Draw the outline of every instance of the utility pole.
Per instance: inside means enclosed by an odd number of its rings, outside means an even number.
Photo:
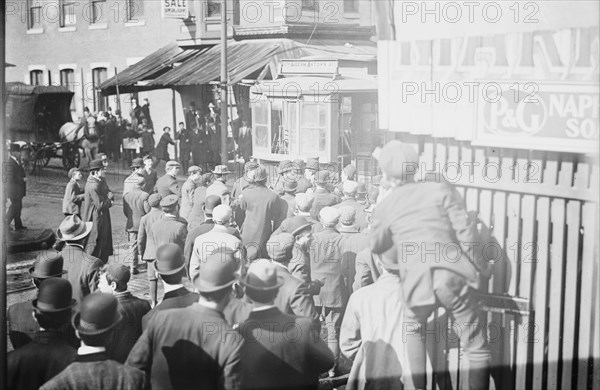
[[[221,78],[221,110],[220,114],[221,122],[221,163],[226,166],[228,161],[227,148],[228,122],[228,110],[227,112],[228,105],[227,90],[228,86],[227,59],[227,0],[221,0]]]

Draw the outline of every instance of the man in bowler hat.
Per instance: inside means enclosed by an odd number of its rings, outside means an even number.
[[[70,284],[67,280],[58,278],[51,278],[43,281],[40,285],[39,293],[36,299],[31,302],[34,321],[39,324],[39,329],[32,342],[21,348],[8,353],[7,360],[8,377],[7,381],[8,389],[21,390],[37,389],[60,372],[76,358],[76,349],[69,342],[65,330],[69,325],[72,313],[72,308],[76,305],[76,301],[72,299],[72,289]]]
[[[80,305],[81,309],[72,319],[72,324],[81,343],[74,361],[55,377],[41,387],[42,390],[52,390],[75,389],[87,390],[108,389],[121,389],[142,390],[145,386],[145,376],[143,372],[110,359],[106,352],[106,348],[112,340],[114,328],[122,320],[122,316],[118,309],[118,300],[110,294],[98,293],[86,297]]]
[[[18,349],[32,341],[35,335],[40,329],[38,322],[34,320],[33,315],[34,312],[32,303],[34,299],[16,303],[7,308],[7,317],[10,341],[14,349]],[[41,283],[45,280],[52,278],[60,278],[68,272],[63,269],[63,259],[62,254],[48,251],[41,254],[35,260],[34,266],[29,269],[29,273],[32,278],[33,285],[38,289]]]
[[[242,387],[246,389],[318,389],[318,375],[327,371],[333,364],[333,355],[319,336],[320,330],[318,320],[285,314],[274,304],[281,287],[285,282],[278,274],[280,268],[267,259],[259,259],[251,264],[241,282],[244,287],[246,298],[254,306],[247,320],[242,323],[239,330],[245,341],[241,353],[243,363],[242,380]]]
[[[20,160],[21,149],[18,144],[10,143],[10,156],[6,164],[4,171],[3,186],[6,192],[6,197],[11,202],[5,215],[7,227],[14,219],[14,230],[21,230],[26,229],[21,220],[22,200],[26,193],[26,175],[25,170]]]
[[[236,281],[236,264],[233,256],[224,256],[222,261],[210,261],[203,265],[202,272],[196,276],[193,282],[200,295],[196,302],[184,308],[157,312],[150,322],[128,357],[127,365],[143,370],[149,376],[152,388],[161,390],[194,388],[201,389],[239,389],[242,362],[240,357],[241,337],[225,320],[223,312],[231,297],[231,287]],[[180,261],[178,267],[183,267],[184,263]]]
[[[183,277],[187,275],[186,268],[181,249],[178,245],[172,244],[165,244],[158,248],[156,261],[148,266],[153,267],[163,283],[164,291],[164,296],[162,302],[156,306],[142,318],[142,329],[146,329],[151,320],[158,312],[169,309],[186,307],[197,301],[198,295],[188,290],[183,284]]]

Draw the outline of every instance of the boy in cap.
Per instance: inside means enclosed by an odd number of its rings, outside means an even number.
[[[226,249],[230,250],[237,255],[237,259],[241,261],[243,257],[243,246],[241,240],[228,230],[228,226],[233,216],[231,207],[222,204],[215,207],[212,214],[214,225],[211,230],[198,236],[195,240],[193,245],[192,254],[190,259],[189,268],[190,279],[193,280],[195,276],[200,270],[206,261],[207,255],[215,251]]]
[[[377,261],[382,269],[382,275],[373,285],[365,287],[351,295],[342,322],[340,334],[340,348],[345,357],[354,362],[348,380],[348,385],[360,388],[366,383],[372,384],[373,388],[387,389],[402,388],[414,388],[410,384],[410,376],[406,374],[406,365],[405,334],[403,318],[403,295],[399,285],[401,284],[395,248],[392,248]],[[359,352],[362,357],[357,359]]]
[[[161,390],[194,388],[201,389],[240,389],[241,360],[240,355],[241,342],[239,334],[227,323],[222,313],[231,298],[231,286],[236,282],[235,271],[237,267],[232,255],[219,260],[207,262],[202,271],[193,281],[195,288],[199,291],[200,297],[196,296],[196,303],[173,310],[156,312],[128,357],[127,364],[145,371],[150,380],[152,388]],[[178,265],[183,270],[186,264],[181,260]],[[160,273],[163,266],[158,266]]]
[[[66,186],[62,206],[63,214],[66,216],[74,214],[80,216],[80,211],[84,198],[84,192],[79,183],[83,176],[79,168],[71,168],[68,173],[69,181]]]
[[[360,204],[356,199],[356,196],[358,187],[358,183],[350,180],[346,180],[342,185],[343,197],[340,203],[339,203],[333,207],[339,208],[344,207],[351,207],[355,212],[355,223],[359,230],[362,230],[367,228],[366,214],[364,210],[365,206]]]
[[[126,224],[127,239],[132,252],[131,274],[138,274],[139,252],[138,253],[137,241],[141,218],[149,212],[150,212],[151,208],[148,202],[149,195],[143,190],[145,183],[145,179],[141,176],[137,175],[131,180],[136,179],[135,187],[123,196],[123,207],[124,213],[127,219]]]
[[[370,246],[374,254],[384,253],[394,245],[404,256],[399,261],[403,282],[401,286],[405,301],[405,320],[416,325],[412,332],[405,334],[406,344],[410,358],[409,367],[415,388],[426,388],[425,364],[426,360],[425,341],[421,334],[428,316],[440,306],[444,307],[457,323],[469,323],[469,327],[464,327],[460,341],[469,362],[468,382],[471,389],[489,388],[489,353],[484,327],[481,322],[480,307],[470,292],[479,287],[479,272],[486,273],[488,264],[480,249],[473,250],[469,243],[479,242],[476,226],[467,214],[462,197],[454,187],[445,182],[415,182],[414,178],[419,156],[411,146],[393,139],[381,149],[378,158],[379,165],[391,188],[387,196],[379,201],[374,211]],[[444,248],[435,255],[423,252],[427,248]],[[417,250],[401,250],[408,243],[420,243],[412,246]]]
[[[153,267],[162,281],[164,289],[164,295],[162,301],[142,318],[142,330],[145,330],[149,322],[156,313],[163,310],[186,307],[197,301],[198,296],[183,286],[183,277],[187,275],[186,266],[181,249],[176,244],[165,244],[158,248],[156,261],[148,266]]]
[[[178,199],[181,194],[180,186],[177,180],[177,176],[180,170],[180,166],[179,162],[175,161],[167,161],[165,168],[166,173],[161,177],[157,180],[156,186],[157,192],[164,198],[170,195],[175,195]]]
[[[153,224],[162,218],[163,213],[160,207],[161,196],[158,194],[153,194],[148,197],[148,203],[151,208],[149,212],[141,218],[137,238],[137,248],[147,266],[147,276],[149,283],[149,288],[151,303],[153,307],[157,301],[157,277],[153,267],[149,264],[156,259],[156,249],[154,241],[151,238],[151,228]]]
[[[207,197],[206,194],[207,188],[212,181],[213,176],[210,172],[201,175],[193,194],[193,202],[192,207],[187,219],[188,223],[188,230],[194,229],[204,221],[204,213],[203,209]]]
[[[112,227],[111,222],[110,209],[113,205],[114,197],[108,188],[104,181],[106,169],[101,160],[93,160],[90,164],[90,172],[85,186],[82,216],[83,221],[92,223],[93,228],[89,235],[85,249],[87,254],[100,258],[106,264],[108,261],[109,256],[113,255]]]
[[[75,360],[60,373],[40,388],[46,390],[79,389],[83,390],[112,389],[122,389],[140,390],[144,389],[145,377],[142,371],[129,367],[110,359],[106,352],[106,348],[112,340],[115,326],[123,319],[119,311],[117,299],[110,294],[98,293],[86,297],[80,305],[81,309],[73,318],[72,323],[77,335],[81,341],[81,346],[78,350]]]
[[[290,233],[283,233],[271,237],[267,244],[267,250],[269,257],[276,266],[278,275],[282,277],[283,283],[275,299],[274,304],[284,313],[293,315],[318,319],[319,315],[315,309],[314,304],[309,285],[303,281],[294,277],[288,268],[293,255],[294,246],[296,245],[296,238]]]
[[[38,325],[39,331],[35,334],[33,342],[29,343],[23,347],[8,353],[7,358],[7,388],[17,390],[37,389],[60,372],[76,358],[76,349],[69,342],[66,331],[72,314],[72,308],[77,304],[72,298],[72,289],[70,284],[67,280],[58,278],[45,279],[40,285],[38,297],[31,302],[33,316],[32,320]]]
[[[100,268],[105,264],[101,259],[87,254],[84,250],[84,244],[90,235],[93,229],[92,222],[84,222],[75,215],[65,217],[57,232],[58,239],[65,242],[61,254],[64,260],[64,266],[67,272],[67,279],[71,282],[73,289],[73,296],[79,303],[86,296],[97,290],[99,273]]]
[[[242,279],[246,297],[252,304],[253,308],[247,320],[240,327],[240,332],[246,342],[242,344],[241,357],[243,362],[242,387],[246,389],[317,389],[319,375],[324,372],[333,365],[333,356],[319,336],[320,328],[318,321],[312,318],[298,317],[283,313],[275,304],[276,298],[284,281],[282,277],[278,275],[280,270],[275,264],[266,259],[259,259],[250,265],[247,273]],[[294,328],[294,335],[288,332]]]
[[[202,176],[202,172],[200,167],[193,165],[187,171],[188,175],[187,179],[182,186],[181,191],[181,205],[180,216],[187,221],[192,210],[194,202],[194,196],[195,190]]]
[[[160,206],[163,212],[163,215],[161,219],[153,224],[150,229],[150,239],[153,240],[154,247],[157,248],[166,243],[173,243],[177,245],[183,250],[187,234],[187,222],[183,219],[179,217],[179,207],[178,198],[174,195],[168,195],[160,200]]]
[[[143,163],[144,167],[141,171],[141,175],[144,176],[145,182],[145,186],[144,191],[149,194],[153,194],[158,178],[157,171],[153,167],[154,161],[150,155],[145,155],[143,158]]]
[[[10,306],[7,311],[7,317],[10,341],[14,349],[20,348],[33,340],[36,334],[40,329],[39,324],[33,319],[33,299],[16,303]],[[52,278],[60,278],[68,272],[63,269],[63,258],[60,254],[52,252],[44,252],[36,257],[33,267],[29,268],[29,273],[32,279],[32,283],[35,287],[39,295],[39,286],[45,280]]]
[[[335,358],[336,366],[339,358],[339,346],[338,339],[341,316],[347,300],[348,291],[345,284],[348,275],[345,275],[342,260],[342,245],[343,237],[336,229],[340,216],[339,211],[332,207],[324,207],[319,214],[320,220],[323,226],[322,230],[313,234],[313,241],[311,247],[311,280],[321,280],[324,284],[319,294],[315,296],[315,306],[323,318],[322,325],[326,328],[327,338],[327,343]],[[335,366],[329,372],[329,376],[335,376]]]
[[[339,197],[329,192],[327,188],[330,178],[330,173],[326,170],[322,170],[317,173],[316,180],[315,182],[316,186],[314,193],[313,206],[312,204],[311,214],[314,219],[318,218],[320,211],[323,207],[333,206],[339,203],[340,201]]]
[[[128,283],[131,277],[131,273],[126,266],[119,264],[108,264],[101,271],[99,285],[99,290],[104,293],[112,294],[116,297],[119,304],[119,311],[124,319],[115,328],[114,337],[108,349],[108,355],[113,359],[121,363],[124,363],[130,351],[142,332],[142,317],[151,310],[150,304],[148,301],[135,297],[128,290]]]
[[[14,219],[14,230],[22,230],[27,228],[21,222],[22,200],[26,193],[26,173],[20,159],[21,153],[21,147],[15,143],[10,143],[10,157],[3,170],[3,186],[6,190],[6,198],[10,199],[10,204],[6,213],[6,225],[8,226]]]

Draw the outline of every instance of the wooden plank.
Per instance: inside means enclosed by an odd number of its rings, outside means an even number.
[[[579,262],[579,248],[581,221],[581,202],[577,201],[567,201],[567,247],[565,260],[565,286],[563,335],[562,358],[562,389],[568,389],[572,388],[573,378],[573,370],[574,360],[576,315],[578,282]],[[573,172],[574,164],[573,159],[569,158],[562,161],[563,168],[567,165],[572,165],[566,169]],[[566,181],[570,177],[566,176],[560,179]],[[573,174],[571,173],[571,181],[570,185],[573,180]]]

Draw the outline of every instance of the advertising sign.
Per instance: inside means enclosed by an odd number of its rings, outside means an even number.
[[[589,84],[529,83],[503,82],[497,84],[499,93],[480,99],[478,103],[476,134],[473,143],[494,146],[505,146],[515,148],[552,150],[569,152],[594,151],[599,140],[599,91],[597,86]]]
[[[186,19],[189,15],[189,9],[188,11],[189,1],[187,0],[162,0],[162,18],[177,18]]]

